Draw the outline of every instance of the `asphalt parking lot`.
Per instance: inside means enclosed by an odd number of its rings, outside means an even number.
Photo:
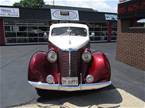
[[[27,83],[27,68],[31,55],[38,50],[47,51],[47,45],[36,45],[14,46],[1,46],[0,49],[0,108],[10,107],[37,108],[53,108],[63,106],[67,108],[75,108],[79,107],[94,108],[109,108],[107,107],[114,108],[122,107],[135,108],[144,108],[145,106],[145,71],[140,70],[115,60],[116,44],[117,43],[94,43],[92,44],[91,45],[91,49],[94,50],[100,50],[104,52],[106,54],[110,61],[112,70],[112,76],[111,80],[113,85],[107,88],[99,90],[83,92],[84,93],[73,93],[70,95],[63,94],[63,95],[56,97],[50,97],[46,99],[42,98],[39,97],[36,93],[34,88]],[[71,106],[72,107],[67,107],[67,106]]]

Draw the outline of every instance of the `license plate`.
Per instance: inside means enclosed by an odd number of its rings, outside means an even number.
[[[78,85],[78,77],[63,77],[62,80],[62,85],[68,85],[69,86],[74,85]]]

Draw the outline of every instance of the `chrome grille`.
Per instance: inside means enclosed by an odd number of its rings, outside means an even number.
[[[81,58],[80,54],[81,55],[80,51],[69,51],[71,52],[67,51],[59,51],[59,55],[58,53],[59,57],[59,67],[61,74],[62,77],[78,77],[78,74],[80,70],[80,56]]]

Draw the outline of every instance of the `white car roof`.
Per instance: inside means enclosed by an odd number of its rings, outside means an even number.
[[[50,27],[52,30],[52,28],[61,27],[69,27],[67,26],[72,27],[82,27],[88,29],[88,26],[84,24],[72,23],[60,23],[56,24],[52,24]]]

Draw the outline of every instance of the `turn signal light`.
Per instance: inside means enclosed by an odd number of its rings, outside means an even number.
[[[91,75],[87,75],[86,80],[87,83],[92,83],[94,81],[94,77]]]
[[[54,77],[52,75],[48,75],[46,78],[46,82],[49,84],[54,84]]]

